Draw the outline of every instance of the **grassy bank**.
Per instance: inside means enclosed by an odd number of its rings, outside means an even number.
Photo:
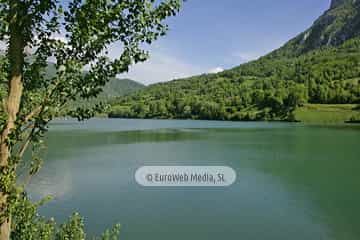
[[[309,123],[343,123],[353,118],[360,119],[360,110],[357,105],[351,104],[307,104],[300,108],[295,111],[295,115],[296,119],[302,122]]]

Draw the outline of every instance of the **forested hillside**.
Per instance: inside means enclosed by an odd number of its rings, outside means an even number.
[[[88,108],[93,106],[98,103],[106,103],[117,97],[125,96],[132,93],[144,88],[145,85],[129,79],[123,79],[113,78],[104,86],[103,90],[96,98],[92,98],[87,100],[78,100],[70,102],[66,107],[63,115],[67,115],[67,111],[77,107],[81,107]]]
[[[231,120],[281,120],[288,119],[293,117],[291,113],[296,107],[308,102],[313,103],[359,103],[360,63],[360,39],[353,39],[338,47],[332,47],[322,50],[316,50],[295,58],[274,58],[265,57],[253,62],[216,74],[208,74],[153,85],[131,95],[112,102],[113,110],[109,116],[152,118],[185,118]]]
[[[359,2],[343,0],[340,4],[336,4],[315,22],[311,28],[290,41],[281,48],[257,60],[217,74],[209,74],[171,81],[166,83],[155,84],[128,96],[119,98],[111,102],[113,106],[109,116],[114,117],[143,118],[180,118],[226,120],[295,120],[294,109],[307,103],[330,104],[360,103],[360,73]]]

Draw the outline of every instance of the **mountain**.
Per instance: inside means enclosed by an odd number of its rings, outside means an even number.
[[[97,98],[97,100],[107,101],[115,97],[118,97],[126,95],[139,90],[145,87],[145,85],[130,79],[125,79],[113,78],[104,86],[102,94],[101,92]],[[55,64],[51,62],[49,62],[47,67],[46,70],[46,76],[50,77],[56,75],[56,71]],[[0,61],[5,54],[4,52],[0,50]],[[0,75],[0,81],[1,79],[1,73]]]
[[[330,9],[333,9],[341,5],[342,5],[347,2],[354,2],[354,0],[332,0],[330,4]]]
[[[102,92],[95,98],[87,99],[88,100],[81,99],[74,101],[68,103],[60,113],[59,116],[63,116],[68,115],[73,110],[79,107],[84,108],[92,108],[96,106],[96,104],[103,103],[107,104],[109,102],[113,101],[114,98],[125,96],[140,90],[146,86],[130,79],[124,79],[112,78],[104,87]],[[100,114],[103,114],[107,111],[105,110]]]
[[[360,36],[360,0],[331,0],[330,9],[325,12],[322,16],[317,19],[311,27],[290,41],[281,48],[269,55],[275,58],[283,56],[292,57],[300,55],[319,48],[331,46],[338,46],[344,43],[346,40]]]
[[[76,101],[69,102],[59,114],[59,116],[67,115],[69,111],[73,110],[78,107],[83,107],[90,108],[101,102],[106,103],[117,97],[124,96],[132,93],[142,89],[146,86],[130,79],[124,79],[112,78],[104,87],[102,92],[95,98],[84,100],[80,99]],[[6,86],[5,88],[7,82],[3,75],[0,71],[0,94],[1,100],[6,94]],[[51,77],[56,75],[56,69],[54,63],[49,62],[45,72],[46,76]],[[0,62],[3,58],[4,54],[0,54]]]
[[[142,89],[146,86],[130,79],[124,79],[112,78],[104,87],[102,92],[95,98],[88,99],[86,100],[80,99],[76,101],[70,102],[67,105],[60,113],[59,116],[69,115],[71,111],[79,107],[86,108],[92,108],[96,106],[96,104],[103,103],[107,103],[113,100],[114,98],[124,96],[133,93]],[[106,110],[105,110],[100,114],[105,114]]]
[[[137,91],[144,88],[146,86],[145,85],[130,79],[125,79],[113,78],[107,83],[103,89],[103,91],[100,95],[99,98],[110,99],[115,97],[124,96]]]
[[[317,19],[311,27],[288,42],[282,47],[259,59],[216,74],[208,74],[151,85],[135,93],[117,99],[111,102],[112,110],[108,116],[113,117],[146,118],[181,118],[223,120],[296,120],[296,112],[298,108],[307,104],[353,104],[360,103],[360,0],[332,0],[330,9]],[[336,109],[331,106],[326,109]],[[349,115],[355,113],[349,111]]]
[[[125,79],[113,78],[104,86],[102,94],[101,92],[97,98],[99,100],[108,100],[112,98],[117,97],[123,96],[139,90],[145,87],[145,85],[130,79]],[[49,76],[54,76],[56,73],[56,69],[54,63],[49,62],[49,63],[46,70],[46,75]]]
[[[146,86],[142,84],[130,79],[125,79],[113,78],[103,87],[103,91],[95,98],[86,99],[78,99],[75,101],[68,102],[64,108],[60,112],[58,116],[63,116],[68,115],[73,110],[79,107],[84,108],[93,108],[97,104],[102,103],[106,103],[114,99],[114,98],[128,95],[144,88]],[[49,77],[56,75],[56,68],[54,63],[49,62],[46,70],[46,75]]]

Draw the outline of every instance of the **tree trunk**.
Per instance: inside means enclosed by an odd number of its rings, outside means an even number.
[[[24,10],[19,5],[19,1],[10,1],[9,28],[10,37],[9,40],[8,56],[9,64],[8,87],[8,95],[6,100],[5,109],[8,119],[5,127],[1,134],[0,151],[0,167],[4,168],[9,167],[11,154],[11,147],[6,142],[11,132],[15,127],[15,123],[17,119],[17,115],[19,111],[22,93],[23,91],[22,75],[24,59],[24,47],[23,24],[20,18],[23,17]],[[7,216],[4,222],[0,223],[0,240],[9,240],[11,231],[11,216]],[[4,211],[7,205],[7,194],[0,189],[0,211]]]
[[[0,167],[8,167],[9,163],[9,159],[11,155],[10,152],[11,150],[6,141],[11,131],[11,130],[15,128],[16,115],[17,115],[19,108],[23,85],[22,87],[21,75],[11,77],[10,84],[11,85],[6,105],[7,107],[8,121],[6,126],[1,136],[1,146],[0,151],[1,155],[0,160]],[[6,240],[10,239],[11,223],[11,215],[0,225],[0,240]],[[0,192],[0,209],[3,210],[7,203],[7,194]]]

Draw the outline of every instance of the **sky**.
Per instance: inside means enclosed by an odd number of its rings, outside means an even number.
[[[120,77],[127,77],[147,85],[153,83],[166,81],[211,72],[217,72],[237,66],[243,63],[257,58],[281,46],[293,37],[307,29],[330,5],[330,0],[221,0],[187,0],[179,14],[168,21],[170,29],[167,35],[149,47],[151,59],[144,63],[133,66],[127,74],[120,75]],[[110,53],[116,55],[117,50],[115,46]]]
[[[206,73],[213,73],[234,67],[262,56],[281,46],[289,40],[305,30],[330,6],[330,0],[186,0],[179,14],[175,17],[170,18],[167,22],[170,29],[166,36],[165,36],[146,48],[150,51],[150,59],[146,62],[132,66],[128,73],[119,75],[120,78],[129,78],[147,85]],[[110,57],[114,58],[119,56],[122,50],[120,45],[115,44],[110,47],[109,52]],[[70,0],[62,0],[66,5]],[[0,48],[4,48],[0,41]]]

